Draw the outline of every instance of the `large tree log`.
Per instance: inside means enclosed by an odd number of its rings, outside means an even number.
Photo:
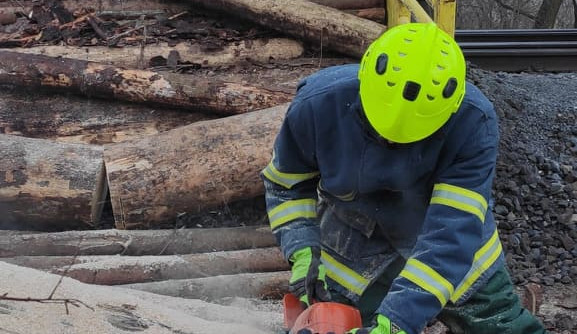
[[[245,198],[250,198],[263,193],[263,186],[258,174],[266,165],[271,157],[272,144],[287,109],[287,105],[241,115],[197,123],[136,141],[132,141],[106,146],[104,154],[112,204],[117,228],[125,229],[153,227],[157,223],[174,220],[180,212],[195,212],[205,208]]]
[[[205,252],[271,247],[276,244],[269,227],[247,227],[203,229],[152,230],[142,231],[106,230],[88,231],[73,231],[54,233],[11,235],[0,234],[0,257],[31,256],[72,256],[95,255],[113,255],[120,254],[130,256],[187,254]]]
[[[209,67],[227,65],[249,60],[265,64],[271,60],[283,60],[296,58],[302,55],[303,49],[301,43],[290,39],[273,38],[275,39],[264,39],[248,40],[231,43],[218,50],[206,50],[201,44],[194,44],[180,43],[175,46],[170,46],[166,43],[152,44],[147,45],[143,48],[131,46],[120,48],[111,48],[102,46],[84,47],[64,46],[56,45],[10,49],[21,53],[38,54],[54,57],[63,57],[107,64],[118,66],[137,68],[140,63],[149,66],[151,58],[160,57],[168,59],[170,52],[178,52],[180,61]]]
[[[288,282],[290,278],[290,271],[285,272],[257,273],[230,275],[203,278],[179,280],[172,280],[157,282],[122,285],[124,287],[164,295],[192,299],[199,299],[209,301],[215,301],[219,299],[231,297],[281,299],[288,291]]]
[[[99,221],[102,208],[106,193],[105,175],[101,148],[86,145],[58,143],[46,140],[34,139],[0,134],[0,151],[2,155],[0,162],[0,228],[13,229],[57,230],[86,228]]]
[[[210,119],[208,115],[201,113],[192,113],[167,109],[159,110],[151,107],[127,103],[116,103],[112,105],[107,101],[55,94],[43,94],[3,89],[0,92],[0,133],[36,138],[50,139],[63,142],[95,144],[113,143],[155,134],[198,121]]]
[[[360,9],[380,7],[384,6],[384,0],[310,0],[310,1],[321,5],[343,10],[344,9]]]
[[[266,88],[227,82],[222,82],[171,73],[160,74],[156,72],[143,70],[132,70],[81,60],[34,55],[0,50],[0,84],[27,87],[32,89],[47,88],[108,99],[113,98],[134,102],[145,102],[163,106],[210,111],[222,114],[237,114],[286,102],[291,99],[292,93]]]
[[[196,254],[160,256],[100,256],[78,257],[28,257],[2,258],[1,261],[47,271],[73,278],[85,283],[105,285],[112,285],[138,283],[176,279],[186,279],[254,272],[270,272],[290,269],[277,247],[271,248]],[[48,264],[52,264],[52,268],[46,268]]]
[[[330,49],[352,57],[360,58],[369,44],[385,31],[385,26],[340,11],[305,0],[282,1],[268,0],[186,0],[190,3],[212,9],[224,11],[291,35],[307,40],[316,46]]]

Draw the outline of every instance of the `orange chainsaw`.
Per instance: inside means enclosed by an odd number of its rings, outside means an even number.
[[[360,312],[355,307],[333,302],[322,302],[316,303],[305,309],[297,298],[291,294],[286,294],[283,299],[284,311],[284,323],[287,334],[344,334],[351,329],[362,327],[362,321]]]

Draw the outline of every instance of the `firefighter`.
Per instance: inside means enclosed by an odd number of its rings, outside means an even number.
[[[545,333],[542,324],[521,305],[504,264],[504,256],[491,209],[491,187],[495,169],[498,141],[498,125],[493,106],[475,86],[465,81],[466,65],[462,52],[455,41],[433,23],[423,24],[411,23],[392,28],[370,45],[359,64],[330,67],[308,77],[301,82],[274,145],[273,159],[262,173],[266,191],[267,210],[272,230],[286,258],[293,265],[289,289],[306,305],[319,301],[335,301],[354,305],[361,311],[365,328],[355,329],[349,333],[381,334],[398,333],[417,334],[436,317],[446,324],[453,333],[512,334]]]

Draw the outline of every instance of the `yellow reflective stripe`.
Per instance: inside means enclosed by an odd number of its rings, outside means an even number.
[[[274,165],[272,160],[263,171],[263,175],[269,180],[288,189],[290,189],[295,185],[299,183],[313,178],[320,174],[318,172],[304,173],[288,173],[280,172]]]
[[[470,213],[476,216],[484,223],[488,205],[486,199],[480,194],[470,190],[463,188],[447,184],[435,184],[430,204],[437,204],[449,206],[462,211]]]
[[[404,268],[399,275],[403,277],[422,288],[426,291],[434,295],[438,299],[442,306],[444,306],[452,295],[454,291],[453,285],[433,269],[427,265],[416,259],[412,258],[407,261],[407,262]]]
[[[272,229],[275,229],[284,224],[298,218],[316,218],[316,199],[300,199],[298,200],[289,200],[279,205],[268,212],[269,221]]]
[[[326,275],[333,280],[350,291],[360,296],[368,286],[370,280],[368,280],[351,269],[339,262],[323,250],[321,256],[322,261],[326,269]]]
[[[451,297],[451,301],[455,302],[464,295],[465,292],[470,289],[477,279],[488,269],[494,264],[502,252],[502,246],[496,229],[491,238],[486,242],[484,246],[475,253],[473,263],[471,268],[461,283],[457,287],[454,294]]]

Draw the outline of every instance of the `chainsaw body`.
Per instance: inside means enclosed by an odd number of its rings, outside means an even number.
[[[299,300],[293,294],[286,294],[283,299],[284,309],[285,327],[288,334],[344,334],[351,329],[362,327],[362,321],[360,313],[356,308],[339,303],[331,302],[322,302],[316,303],[305,309],[302,306]]]

